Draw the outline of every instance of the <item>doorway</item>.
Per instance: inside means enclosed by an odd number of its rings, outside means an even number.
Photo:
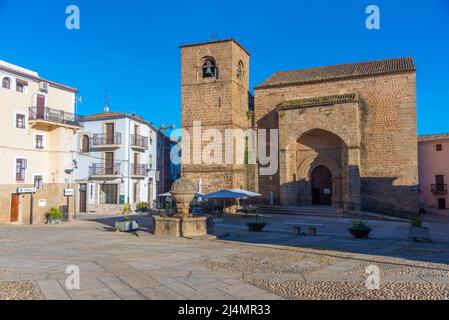
[[[315,168],[312,172],[312,204],[315,205],[328,206],[332,205],[332,187],[331,172],[327,167],[320,165]]]
[[[114,153],[112,152],[105,152],[105,173],[106,175],[110,175],[114,174]]]
[[[19,195],[17,194],[12,194],[11,197],[11,207],[10,222],[13,223],[17,223],[19,218]]]
[[[45,120],[45,101],[46,97],[43,95],[39,95],[38,93],[36,100],[36,118]]]
[[[115,129],[114,123],[107,123],[105,124],[106,136],[106,144],[113,144],[115,143],[114,139],[114,135]]]
[[[79,193],[79,211],[83,213],[87,212],[87,185],[85,184],[80,184]]]

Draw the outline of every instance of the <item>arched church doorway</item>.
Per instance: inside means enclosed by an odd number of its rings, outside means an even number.
[[[313,169],[311,177],[312,179],[312,205],[317,205],[328,206],[332,205],[332,175],[330,170],[326,166],[320,165]]]

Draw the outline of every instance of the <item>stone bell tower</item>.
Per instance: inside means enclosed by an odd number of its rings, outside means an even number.
[[[249,53],[243,46],[233,39],[229,39],[181,46],[181,83],[182,105],[182,127],[189,132],[190,144],[183,136],[182,141],[182,153],[189,161],[182,160],[182,174],[197,183],[201,177],[203,192],[213,192],[223,188],[248,188],[247,181],[246,165],[236,160],[236,148],[241,150],[236,142],[233,146],[234,161],[227,161],[225,155],[225,129],[239,129],[246,130],[250,125],[248,118],[249,98]],[[208,145],[218,137],[210,136],[210,129],[216,129],[221,133],[222,145],[221,155],[217,155],[219,150],[208,153]],[[213,159],[206,159],[205,154],[213,154]]]

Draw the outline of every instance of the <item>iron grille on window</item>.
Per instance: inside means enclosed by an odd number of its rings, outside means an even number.
[[[16,114],[16,128],[24,129],[25,127],[25,115],[21,114]]]
[[[26,159],[17,159],[16,162],[16,181],[21,182],[25,180],[25,174],[26,166],[27,162]]]
[[[36,135],[36,149],[42,149],[44,148],[43,143],[43,136],[41,135]]]

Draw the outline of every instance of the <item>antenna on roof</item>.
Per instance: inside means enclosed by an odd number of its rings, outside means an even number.
[[[104,112],[109,112],[108,97],[108,91],[106,88],[105,93],[105,99]]]

